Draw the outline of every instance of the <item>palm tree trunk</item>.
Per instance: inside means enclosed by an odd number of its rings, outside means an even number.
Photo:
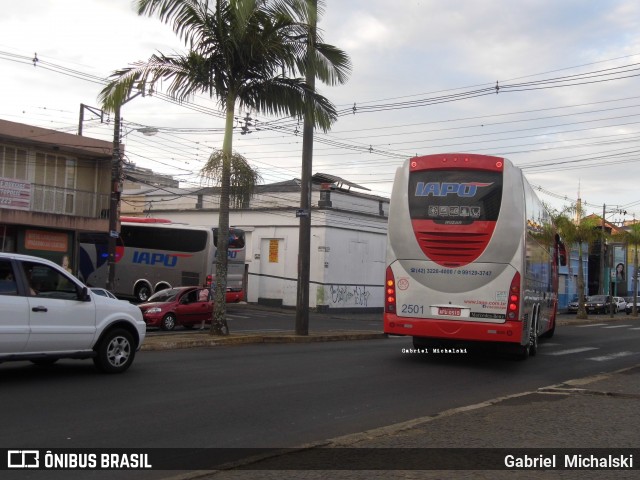
[[[223,156],[223,165],[220,186],[220,197],[217,246],[216,271],[216,279],[213,315],[210,332],[213,335],[229,335],[229,330],[226,318],[226,301],[228,258],[229,224],[230,198],[231,166],[233,131],[235,108],[235,95],[231,93],[227,97],[225,133],[222,150]]]
[[[578,246],[579,252],[578,279],[577,283],[578,291],[578,309],[576,317],[580,319],[587,319],[588,317],[584,303],[584,286],[583,263],[583,258],[582,245],[580,242]]]

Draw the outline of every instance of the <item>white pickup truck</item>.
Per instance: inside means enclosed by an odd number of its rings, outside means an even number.
[[[129,368],[145,337],[146,327],[139,308],[127,302],[99,295],[93,292],[76,278],[51,261],[31,256],[0,252],[0,362],[27,360],[39,365],[51,364],[61,358],[92,359],[98,369],[106,373],[122,373]]]

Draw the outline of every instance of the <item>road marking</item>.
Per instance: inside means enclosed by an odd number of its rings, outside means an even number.
[[[640,330],[640,327],[633,327],[635,328],[630,328],[630,330]]]
[[[623,351],[625,352],[620,352],[603,356],[589,358],[589,360],[596,361],[606,361],[615,359],[632,355],[637,354],[637,352],[633,352]]]
[[[603,327],[603,328],[608,329],[612,329],[621,328],[630,327],[633,325],[628,324],[626,325],[619,325]]]
[[[577,348],[565,350],[554,352],[545,353],[545,355],[551,355],[555,356],[566,355],[570,354],[579,353],[592,350],[596,350],[599,348],[595,347],[579,347],[581,348]]]
[[[600,326],[605,326],[609,324],[605,323],[599,323],[597,324],[586,324],[577,326],[577,328],[586,328]]]

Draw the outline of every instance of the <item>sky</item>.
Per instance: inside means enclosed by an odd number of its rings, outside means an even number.
[[[328,133],[315,132],[313,171],[337,175],[370,190],[362,192],[388,197],[396,169],[410,156],[454,152],[480,153],[506,157],[522,169],[542,201],[557,211],[573,205],[580,194],[586,213],[606,214],[607,221],[618,222],[640,216],[640,3],[635,0],[419,0],[327,0],[319,25],[323,40],[348,52],[354,67],[347,83],[339,86],[317,85],[319,91],[334,103],[341,115]],[[77,133],[82,103],[92,109],[84,108],[83,135],[108,140],[113,139],[113,123],[92,113],[100,108],[98,95],[107,78],[116,70],[147,59],[154,53],[185,53],[186,48],[170,27],[155,17],[137,16],[131,0],[24,0],[4,4],[0,24],[0,119]],[[156,95],[135,98],[121,108],[126,159],[140,167],[175,176],[185,188],[202,184],[199,170],[212,152],[222,146],[223,114],[217,101],[201,94],[180,105],[169,101],[161,89]],[[238,110],[233,149],[244,155],[261,174],[264,184],[301,177],[302,125],[292,118],[278,118]],[[144,136],[138,129],[149,126],[158,129],[156,136]],[[241,134],[247,116],[251,118],[248,134]]]

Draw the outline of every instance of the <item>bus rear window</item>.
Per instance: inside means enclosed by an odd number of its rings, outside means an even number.
[[[469,224],[475,221],[496,221],[499,214],[502,195],[502,173],[479,170],[458,170],[430,170],[411,172],[409,180],[408,194],[410,215],[413,220],[431,220],[440,224]]]

